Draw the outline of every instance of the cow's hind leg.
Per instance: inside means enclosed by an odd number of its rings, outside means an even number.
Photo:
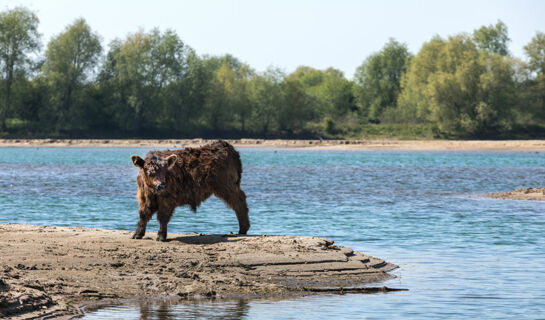
[[[148,221],[150,220],[153,215],[154,211],[156,211],[151,208],[145,208],[139,210],[139,221],[138,221],[136,229],[132,236],[132,239],[142,239],[145,234]]]
[[[167,237],[167,226],[174,212],[174,208],[168,207],[160,207],[157,214],[157,218],[159,223],[159,228],[156,241],[166,241]]]
[[[227,205],[235,211],[239,225],[239,234],[246,234],[250,227],[250,223],[248,213],[248,209],[246,201],[246,196],[244,192],[237,185],[235,188],[228,190],[224,189],[218,190],[215,194],[218,198],[222,199]]]

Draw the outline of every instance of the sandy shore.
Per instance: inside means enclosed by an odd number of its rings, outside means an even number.
[[[387,140],[274,140],[252,139],[239,139],[235,140],[227,140],[236,147],[255,148],[299,148],[322,149],[388,149],[411,150],[545,150],[545,140],[499,140],[495,141],[481,140]],[[63,139],[0,139],[0,147],[128,147],[180,148],[190,146],[199,146],[215,140],[195,139],[188,139],[184,140],[176,139],[152,140],[115,140],[81,139],[77,140]]]
[[[485,197],[494,198],[504,199],[519,200],[530,200],[545,201],[545,188],[520,188],[513,191],[489,194],[484,195]]]
[[[151,239],[156,235],[148,233],[143,240],[131,240],[129,231],[105,230],[74,227],[55,227],[11,224],[0,224],[0,318],[8,316],[22,318],[60,317],[65,318],[80,314],[82,305],[97,302],[109,302],[118,303],[126,299],[153,298],[188,299],[198,297],[221,298],[250,297],[273,297],[312,294],[319,292],[373,292],[391,290],[387,288],[360,289],[362,285],[379,282],[394,277],[387,272],[397,267],[380,259],[333,244],[331,240],[314,237],[280,236],[239,236],[233,235],[169,234],[169,242],[158,242]]]

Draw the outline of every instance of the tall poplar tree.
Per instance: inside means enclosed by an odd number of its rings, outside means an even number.
[[[40,46],[40,35],[37,30],[39,21],[36,15],[28,9],[19,7],[11,10],[0,12],[0,78],[3,82],[3,86],[0,91],[2,98],[0,104],[0,131],[6,131],[6,122],[12,103],[12,88],[14,83],[18,77],[22,77],[29,69],[32,64],[29,54],[38,50]]]
[[[49,42],[46,53],[46,62],[43,68],[45,77],[48,81],[51,92],[51,103],[55,112],[57,113],[57,130],[60,127],[66,127],[66,122],[70,120],[70,115],[74,98],[91,73],[95,70],[102,52],[99,35],[93,33],[84,19],[80,18],[70,25],[66,27],[65,31],[54,38]]]

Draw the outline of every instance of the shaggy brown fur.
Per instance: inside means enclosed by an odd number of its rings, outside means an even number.
[[[245,193],[240,189],[240,184],[242,169],[239,153],[228,142],[220,141],[198,148],[188,148],[170,151],[149,151],[144,160],[135,154],[131,158],[134,165],[141,169],[137,178],[138,191],[137,196],[139,204],[139,221],[132,238],[140,239],[144,236],[147,223],[156,211],[160,226],[156,240],[165,241],[167,236],[167,225],[171,218],[176,207],[188,204],[194,212],[199,205],[213,194],[224,201],[227,205],[235,211],[238,221],[240,234],[245,234],[250,227]]]

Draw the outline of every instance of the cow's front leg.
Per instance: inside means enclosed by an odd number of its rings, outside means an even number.
[[[167,237],[167,226],[174,212],[174,208],[162,207],[160,207],[157,214],[157,218],[159,223],[159,228],[156,241],[166,241]]]
[[[146,208],[144,209],[139,210],[139,221],[138,221],[136,229],[132,236],[132,239],[142,239],[145,234],[148,221],[150,220],[154,212],[151,208]]]

